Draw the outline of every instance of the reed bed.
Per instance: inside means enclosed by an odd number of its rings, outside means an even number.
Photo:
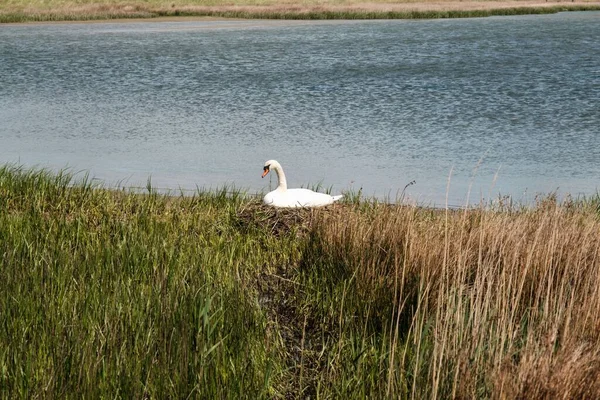
[[[218,18],[322,20],[327,19],[405,19],[482,17],[500,15],[546,14],[564,11],[577,11],[600,10],[600,3],[596,0],[556,1],[519,0],[515,1],[457,1],[453,0],[431,1],[387,1],[375,0],[364,2],[358,0],[332,1],[323,1],[311,0],[300,3],[289,0],[237,0],[225,2],[221,0],[205,1],[193,1],[178,0],[170,1],[158,0],[118,2],[109,0],[103,1],[63,1],[59,0],[43,1],[32,0],[28,1],[11,0],[0,3],[0,23],[43,21],[75,21],[106,20],[128,18],[193,17],[213,17]]]
[[[550,196],[531,208],[500,204],[465,210],[443,210],[404,205],[391,205],[357,199],[327,209],[282,211],[263,207],[260,202],[237,191],[198,192],[191,196],[158,194],[149,186],[146,194],[108,190],[72,176],[5,166],[0,172],[0,397],[19,398],[43,397],[208,398],[600,398],[600,199],[558,202]]]
[[[501,207],[458,211],[379,205],[356,210],[320,215],[311,239],[309,262],[303,265],[304,280],[319,283],[319,288],[305,298],[306,306],[325,323],[333,321],[334,339],[326,347],[337,349],[323,365],[328,382],[342,382],[337,393],[382,397],[421,398],[599,398],[600,392],[600,233],[598,202],[558,203],[550,196],[532,208]]]

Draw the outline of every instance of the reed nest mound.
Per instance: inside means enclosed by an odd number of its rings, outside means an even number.
[[[265,205],[258,200],[246,204],[238,210],[236,214],[238,227],[247,230],[260,229],[265,231],[276,237],[279,237],[294,232],[297,237],[304,237],[313,228],[315,223],[325,215],[331,216],[339,216],[350,209],[348,205],[337,204],[322,208],[278,208]]]

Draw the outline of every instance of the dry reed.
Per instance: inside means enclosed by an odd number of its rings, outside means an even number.
[[[299,3],[292,0],[237,0],[224,2],[220,0],[196,1],[177,0],[171,1],[157,0],[120,2],[116,1],[81,1],[75,2],[58,0],[44,1],[34,0],[26,2],[15,0],[0,3],[0,22],[55,21],[70,21],[127,18],[188,17],[245,18],[268,19],[339,19],[438,18],[481,17],[493,15],[510,15],[552,13],[560,11],[600,10],[600,2],[596,0],[558,1],[519,0],[515,1],[427,1],[396,1],[374,0],[367,2],[360,0],[328,1],[310,0]]]
[[[600,222],[595,208],[583,209],[557,204],[551,199],[540,203],[535,209],[494,211],[490,210],[444,211],[410,207],[375,206],[367,212],[323,213],[315,229],[313,250],[318,256],[310,261],[334,266],[336,277],[327,277],[331,282],[341,278],[354,283],[348,292],[355,292],[354,309],[346,303],[343,313],[357,316],[357,326],[372,323],[373,318],[379,318],[389,334],[389,356],[385,391],[387,395],[402,393],[410,397],[566,398],[600,398]],[[363,314],[366,308],[373,309],[368,316]]]

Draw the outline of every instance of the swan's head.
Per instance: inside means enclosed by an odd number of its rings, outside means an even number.
[[[274,168],[280,167],[280,164],[275,160],[269,160],[264,163],[263,171],[262,178],[263,178],[270,172],[271,168],[276,169]]]

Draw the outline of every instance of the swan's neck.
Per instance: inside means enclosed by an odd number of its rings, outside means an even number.
[[[277,190],[283,191],[287,190],[287,183],[285,175],[283,170],[280,165],[276,165],[274,168],[276,173],[278,177],[278,185]]]

